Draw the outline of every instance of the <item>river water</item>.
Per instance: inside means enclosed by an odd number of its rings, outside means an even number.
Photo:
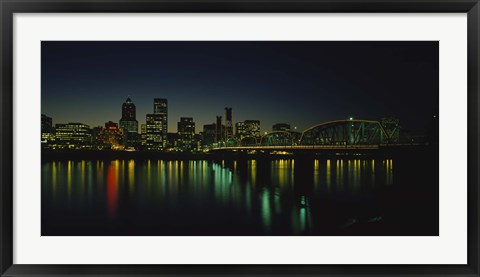
[[[438,161],[376,158],[351,159],[337,158],[300,160],[296,159],[220,160],[216,161],[198,160],[81,160],[47,161],[42,163],[42,235],[194,235],[430,235],[438,235]]]

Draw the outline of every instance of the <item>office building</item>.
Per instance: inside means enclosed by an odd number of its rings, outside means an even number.
[[[55,124],[56,135],[55,133],[56,143],[60,148],[79,149],[90,148],[92,141],[92,134],[91,130],[89,126],[81,123],[69,123],[65,124]]]
[[[156,151],[164,150],[167,146],[168,141],[167,137],[168,127],[168,103],[167,99],[159,98],[154,98],[154,114],[146,114],[145,139],[145,145],[147,150],[151,150]]]
[[[141,124],[140,132],[141,136],[141,145],[142,147],[146,145],[146,124]]]
[[[225,110],[225,133],[224,140],[226,141],[232,138],[233,138],[233,132],[232,113],[232,108],[226,107]]]
[[[189,151],[193,149],[194,147],[195,124],[192,117],[181,117],[179,122],[177,124],[177,131],[178,135],[177,148],[182,151]]]
[[[260,136],[260,121],[258,120],[244,120],[246,121],[236,123],[236,137],[241,140],[242,139],[246,137],[252,137],[259,138]]]
[[[167,133],[164,125],[165,121],[164,122],[165,116],[162,114],[147,114],[146,117],[145,136],[145,140],[146,150],[152,150],[157,151],[162,150],[166,147],[167,143]]]
[[[140,137],[138,133],[138,122],[136,119],[136,106],[132,101],[129,96],[122,105],[122,116],[119,122],[119,128],[123,129],[124,135],[124,140],[125,147],[131,149],[135,149],[139,147],[140,143]]]
[[[124,143],[125,138],[125,134],[124,130],[119,127],[117,123],[110,121],[105,123],[105,127],[98,133],[96,138],[100,143],[101,148],[105,149],[109,149],[120,150],[124,149],[125,144]],[[100,131],[97,128],[95,131],[96,132]]]
[[[216,141],[216,126],[218,126],[214,123],[210,124],[203,125],[203,130],[201,139],[202,141],[202,145],[207,146],[213,145]]]
[[[168,114],[168,100],[163,98],[155,98],[154,101],[154,114]]]
[[[122,116],[119,122],[119,127],[123,129],[125,133],[129,132],[133,132],[138,133],[138,122],[136,119],[136,107],[135,105],[130,98],[127,98],[125,102],[122,105]]]
[[[215,142],[218,143],[222,142],[224,138],[225,128],[224,124],[223,126],[222,123],[222,116],[216,116],[216,138]]]
[[[92,128],[92,145],[94,149],[101,149],[99,150],[106,148],[103,142],[103,138],[102,138],[104,130],[105,129],[104,126],[97,126]]]

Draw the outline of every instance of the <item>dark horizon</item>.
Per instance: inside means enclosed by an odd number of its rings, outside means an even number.
[[[153,98],[168,98],[168,132],[175,132],[180,117],[193,117],[197,133],[203,130],[203,125],[215,123],[215,116],[220,115],[225,118],[224,107],[233,107],[233,123],[246,120],[260,120],[262,132],[270,131],[274,123],[287,123],[301,131],[316,124],[331,120],[352,118],[377,120],[386,116],[395,116],[399,118],[402,126],[409,129],[425,129],[433,116],[438,116],[439,100],[439,81],[438,42],[326,42],[316,41],[262,42],[236,41],[228,42],[196,41],[180,42],[176,41],[136,42],[66,42],[44,41],[42,45],[42,113],[53,118],[54,123],[80,122],[95,127],[109,121],[118,122],[121,116],[121,106],[129,95],[136,106],[139,125],[145,122],[145,115],[153,112]]]

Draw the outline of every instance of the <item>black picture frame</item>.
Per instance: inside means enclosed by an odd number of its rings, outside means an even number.
[[[75,275],[106,276],[156,275],[161,276],[213,276],[233,275],[242,276],[291,276],[324,275],[350,276],[357,275],[389,275],[404,276],[423,275],[454,276],[479,276],[479,223],[478,202],[480,198],[478,187],[478,178],[479,90],[479,23],[480,5],[478,0],[298,0],[170,0],[76,0],[72,1],[60,0],[0,0],[2,34],[1,45],[1,98],[0,175],[1,179],[0,200],[1,210],[0,227],[0,276],[71,276]],[[190,13],[205,12],[225,13],[238,12],[324,13],[334,12],[361,13],[365,12],[406,13],[424,12],[429,13],[468,13],[468,31],[468,263],[464,265],[280,265],[87,265],[35,265],[13,264],[13,158],[13,51],[13,13],[44,13],[84,13],[104,13],[147,12],[151,13],[182,12]]]

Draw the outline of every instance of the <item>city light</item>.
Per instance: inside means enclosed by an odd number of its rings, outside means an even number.
[[[43,149],[53,149],[112,151],[134,152],[141,151],[151,151],[169,153],[210,153],[214,150],[224,149],[233,152],[241,150],[247,153],[260,153],[266,150],[270,153],[282,155],[289,154],[293,151],[310,147],[315,151],[322,149],[371,149],[383,144],[396,144],[400,142],[400,122],[398,118],[392,117],[383,117],[379,121],[358,119],[353,122],[354,118],[349,116],[349,121],[340,120],[326,122],[314,125],[302,132],[297,132],[297,125],[291,130],[291,125],[287,123],[277,123],[272,126],[272,131],[260,133],[260,121],[252,119],[237,122],[233,125],[233,117],[232,108],[225,108],[225,116],[216,116],[216,123],[203,125],[203,131],[195,134],[195,122],[193,117],[180,117],[176,133],[167,133],[168,111],[168,99],[155,98],[153,102],[153,114],[146,114],[146,124],[142,124],[139,132],[135,113],[136,109],[135,105],[129,97],[122,105],[122,116],[118,123],[111,121],[106,122],[104,126],[91,127],[82,123],[58,123],[53,127],[52,118],[42,114],[42,125],[41,144]],[[416,137],[404,138],[402,142],[411,144],[426,143],[428,138]],[[280,149],[287,146],[289,149]]]

